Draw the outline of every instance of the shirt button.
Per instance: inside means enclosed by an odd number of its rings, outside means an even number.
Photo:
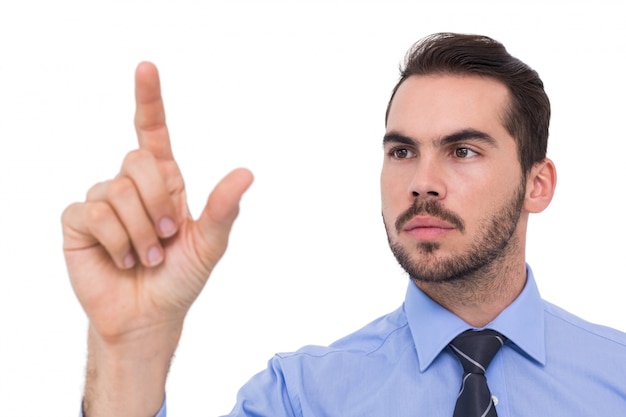
[[[494,395],[492,395],[492,398],[494,405],[498,406],[497,405],[499,401],[498,398]]]

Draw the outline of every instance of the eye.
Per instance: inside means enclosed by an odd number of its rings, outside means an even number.
[[[459,147],[454,150],[454,155],[456,158],[460,158],[462,159],[467,158],[478,155],[476,152],[469,148],[465,147]]]
[[[390,156],[396,159],[406,159],[413,158],[416,154],[410,150],[406,148],[395,148],[391,150],[390,149],[389,154]]]

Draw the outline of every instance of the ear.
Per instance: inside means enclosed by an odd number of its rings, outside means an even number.
[[[526,194],[524,205],[525,210],[531,213],[538,213],[544,210],[550,203],[554,195],[556,184],[556,169],[554,164],[550,159],[546,158],[541,161],[536,163],[531,169],[527,177]]]

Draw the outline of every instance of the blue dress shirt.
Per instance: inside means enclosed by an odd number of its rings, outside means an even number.
[[[326,347],[308,346],[292,353],[279,354],[270,360],[267,369],[254,376],[238,393],[237,404],[228,416],[281,417],[365,416],[388,417],[448,417],[452,416],[463,373],[460,363],[447,345],[458,334],[472,327],[433,301],[411,282],[408,287],[405,303],[397,310],[376,320],[360,330]],[[515,301],[487,326],[504,334],[508,340],[487,369],[486,375],[499,417],[519,417],[626,416],[626,334],[609,328],[588,323],[541,299],[531,270],[528,267],[528,278],[524,289]],[[165,417],[165,405],[157,417]]]
[[[253,377],[239,392],[237,403],[229,416],[306,416],[448,417],[452,416],[463,373],[460,363],[447,345],[458,334],[472,327],[430,299],[411,282],[408,287],[405,303],[402,307],[327,347],[308,346],[293,353],[280,354],[271,359],[267,369]],[[541,299],[531,270],[528,267],[528,278],[525,288],[515,301],[487,326],[504,334],[509,339],[486,370],[487,381],[495,400],[498,417],[541,416],[562,417],[583,416],[626,416],[626,334],[609,328],[588,323]]]

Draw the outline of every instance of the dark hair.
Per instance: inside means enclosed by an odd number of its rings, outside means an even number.
[[[518,59],[510,55],[502,44],[486,36],[449,33],[437,33],[424,38],[413,45],[406,55],[404,65],[400,68],[401,76],[393,91],[387,107],[385,121],[387,121],[392,100],[400,85],[409,77],[415,75],[449,74],[458,75],[474,75],[492,78],[504,84],[509,89],[510,101],[503,117],[504,126],[517,142],[519,160],[524,174],[528,173],[532,166],[546,157],[550,114],[550,103],[538,73]]]

